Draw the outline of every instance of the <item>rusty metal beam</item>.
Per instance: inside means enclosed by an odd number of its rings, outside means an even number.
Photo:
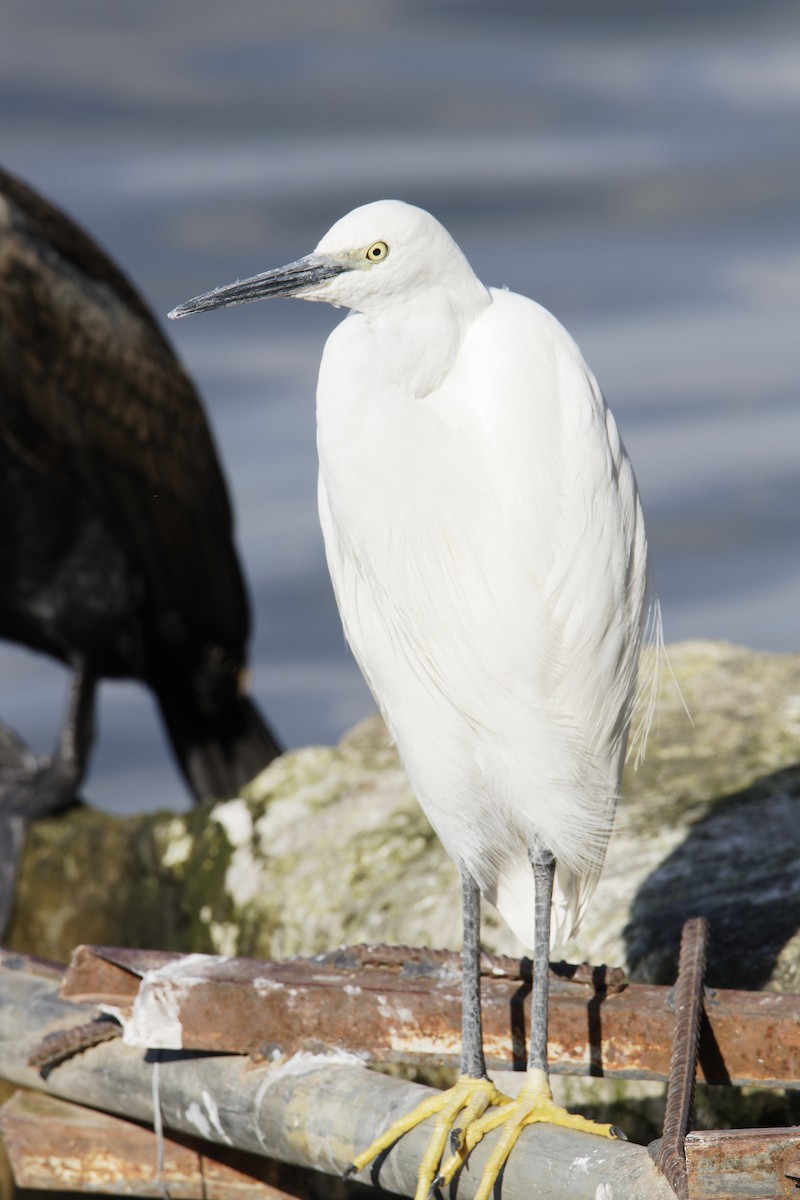
[[[459,1052],[460,972],[458,956],[441,952],[381,947],[352,947],[330,955],[274,963],[199,955],[183,956],[96,947],[79,947],[61,987],[64,998],[118,1005],[133,1040],[141,1036],[147,1044],[268,1056],[274,1051],[348,1049],[375,1063],[456,1066]],[[668,1076],[674,1024],[668,988],[620,983],[619,972],[558,964],[551,985],[548,1055],[552,1070],[567,1073],[662,1079]],[[701,1029],[699,1067],[708,1083],[771,1086],[800,1085],[800,995],[719,991],[708,1001]],[[523,1069],[529,1018],[530,962],[486,957],[482,985],[486,1058],[491,1069]]]
[[[54,1030],[86,1024],[92,1009],[58,999],[55,982],[0,963],[0,1078],[152,1125],[155,1110],[161,1113],[164,1128],[256,1154],[336,1175],[401,1112],[410,1110],[432,1090],[368,1070],[351,1055],[298,1056],[259,1066],[243,1056],[176,1051],[156,1055],[114,1040],[92,1046],[42,1074],[27,1064],[32,1049]],[[643,1147],[543,1124],[525,1131],[503,1171],[504,1200],[528,1200],[537,1194],[535,1180],[543,1180],[543,1193],[556,1200],[596,1200],[599,1194],[613,1194],[615,1200],[670,1200],[671,1191]],[[377,1179],[381,1186],[400,1195],[413,1195],[419,1163],[431,1132],[423,1124],[399,1140],[381,1164]],[[458,1200],[474,1197],[483,1168],[500,1134],[495,1130],[476,1148],[458,1182]],[[366,1171],[360,1180],[371,1181]]]
[[[352,1145],[367,1142],[394,1114],[415,1101],[420,1089],[330,1060],[300,1060],[298,1066],[270,1068],[239,1057],[167,1054],[162,1064],[161,1108],[173,1142],[185,1150],[201,1122],[212,1141],[234,1140],[239,1148],[334,1172],[352,1155]],[[117,1111],[139,1120],[152,1120],[151,1087],[153,1069],[144,1053],[117,1042],[100,1044],[46,1072],[45,1079],[25,1064],[32,1048],[47,1034],[63,1027],[74,1044],[74,1029],[85,1027],[92,1010],[56,999],[59,969],[0,951],[0,1076]],[[685,1143],[689,1193],[693,1200],[795,1196],[800,1172],[800,1132],[793,1130],[715,1131],[689,1134]],[[249,988],[271,996],[296,988],[294,1019],[301,990],[317,991],[320,999],[342,992],[358,997],[352,972],[376,971],[372,985],[385,973],[405,980],[405,998],[428,992],[419,982],[427,979],[433,992],[458,990],[448,956],[385,952],[375,947],[298,965],[307,973],[281,975],[279,968],[293,964],[247,964],[254,972]],[[531,1195],[531,1179],[547,1177],[550,1196],[560,1195],[558,1178],[569,1181],[568,1195],[575,1196],[573,1163],[590,1164],[587,1196],[597,1196],[601,1178],[591,1152],[596,1139],[564,1140],[565,1131],[545,1128],[529,1131],[513,1154],[504,1183],[504,1196]],[[647,1173],[652,1165],[642,1148],[603,1143],[601,1158],[616,1197],[665,1198],[671,1194],[662,1176]],[[131,1005],[144,975],[174,965],[187,959],[122,952],[123,967],[108,963],[107,952],[85,951],[74,980],[91,981],[97,958],[109,993]],[[380,1172],[380,1184],[402,1193],[411,1186],[426,1131],[420,1130],[397,1143]],[[714,1031],[720,1029],[719,1008],[734,1013],[774,1011],[775,1000],[781,1022],[796,1021],[796,997],[725,993],[715,998]],[[190,971],[200,970],[201,989],[210,982],[242,986],[238,960],[195,959]],[[203,1166],[209,1200],[251,1200],[222,1169],[219,1196],[208,1191],[209,1170]],[[471,1172],[459,1182],[459,1196],[468,1200],[490,1144],[477,1149]],[[793,1030],[766,1022],[761,1027],[768,1033],[761,1057],[774,1064],[773,1045]],[[139,1131],[146,1140],[131,1160],[152,1162],[152,1135]],[[663,989],[642,989],[658,996],[670,1023],[675,1019]],[[634,991],[633,986],[602,996],[602,1008]],[[509,982],[497,962],[488,965],[486,978]],[[265,1181],[294,1196],[286,1179],[269,1174]],[[52,1125],[50,1137],[63,1147],[66,1127]],[[152,1195],[152,1174],[145,1173],[142,1195]],[[383,1004],[396,1014],[400,1000],[384,998]],[[216,1146],[207,1152],[218,1163],[221,1153]],[[186,1188],[192,1188],[189,1165],[185,1165]],[[218,1003],[223,992],[205,998]],[[190,973],[183,980],[194,991]],[[222,1167],[239,1167],[223,1158]]]
[[[797,1128],[783,1129],[772,1129],[703,1131],[690,1133],[685,1140],[689,1193],[691,1200],[738,1200],[746,1197],[761,1200],[775,1200],[779,1197],[798,1196],[797,1183],[800,1178],[800,1132]]]
[[[173,1135],[164,1137],[162,1171],[157,1170],[157,1141],[152,1129],[44,1094],[19,1091],[0,1108],[0,1130],[17,1187],[37,1190],[162,1198],[165,1184],[172,1200],[296,1200],[314,1191],[315,1173],[223,1147],[215,1147],[198,1139]]]

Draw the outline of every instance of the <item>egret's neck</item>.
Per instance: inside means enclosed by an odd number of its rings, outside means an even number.
[[[384,310],[365,314],[380,355],[382,369],[404,393],[420,397],[428,395],[438,387],[452,366],[466,331],[479,314],[492,302],[489,292],[473,275],[469,286],[459,288],[457,292],[443,288],[430,288],[397,301]]]

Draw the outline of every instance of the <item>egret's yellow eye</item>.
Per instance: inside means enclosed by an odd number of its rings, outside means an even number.
[[[366,254],[366,258],[371,262],[377,262],[385,259],[389,251],[388,245],[382,241],[377,241],[368,247]]]

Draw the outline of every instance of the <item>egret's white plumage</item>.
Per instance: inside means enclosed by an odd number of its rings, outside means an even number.
[[[173,310],[174,317],[271,295],[294,295],[353,309],[327,340],[318,384],[319,505],[328,564],[348,640],[392,731],[416,795],[461,873],[464,916],[464,970],[461,1078],[454,1088],[417,1106],[354,1159],[351,1170],[362,1170],[406,1130],[435,1113],[434,1133],[418,1173],[417,1200],[453,1179],[470,1146],[501,1121],[504,1132],[484,1171],[476,1200],[487,1200],[506,1157],[524,1126],[542,1120],[612,1137],[615,1133],[555,1106],[547,1079],[548,931],[570,932],[595,886],[611,829],[634,702],[647,605],[647,548],[636,482],[613,418],[575,343],[553,316],[528,298],[483,286],[447,232],[426,212],[393,200],[357,208],[332,227],[312,254],[287,266],[216,290]],[[506,1101],[487,1077],[481,1037],[478,886],[535,954],[527,1080],[515,1101]]]
[[[647,590],[646,541],[635,479],[612,416],[573,339],[550,313],[528,298],[483,286],[445,230],[428,213],[387,200],[355,210],[331,229],[314,253],[335,258],[381,239],[390,247],[385,261],[340,275],[307,298],[328,299],[356,310],[329,336],[318,385],[319,504],[328,563],[348,641],[384,713],[419,801],[451,856],[470,872],[525,945],[533,946],[533,880],[527,854],[535,833],[557,859],[555,926],[568,934],[594,886],[612,824],[633,701]]]
[[[328,563],[348,641],[386,719],[417,796],[450,855],[469,872],[525,944],[532,947],[534,911],[529,852],[537,838],[557,859],[553,933],[570,934],[595,886],[613,820],[631,718],[647,603],[647,548],[636,482],[613,417],[574,340],[551,314],[529,298],[482,285],[450,235],[429,213],[398,201],[380,201],[353,210],[333,226],[307,258],[199,297],[169,314],[175,317],[277,293],[352,309],[326,342],[318,384],[319,505]]]

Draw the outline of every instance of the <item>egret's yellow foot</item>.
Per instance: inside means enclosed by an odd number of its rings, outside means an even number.
[[[439,1170],[445,1148],[449,1141],[454,1158],[460,1156],[469,1130],[492,1105],[501,1105],[506,1108],[512,1103],[489,1079],[462,1076],[453,1087],[426,1099],[408,1114],[397,1121],[354,1160],[345,1175],[359,1172],[403,1135],[430,1117],[434,1117],[433,1132],[427,1149],[420,1163],[415,1200],[426,1200]]]
[[[435,1181],[437,1188],[449,1183],[470,1152],[488,1132],[502,1127],[502,1135],[486,1163],[475,1200],[488,1200],[500,1172],[522,1130],[528,1125],[544,1122],[601,1136],[625,1138],[623,1134],[613,1126],[594,1122],[579,1115],[572,1114],[554,1102],[546,1073],[540,1070],[529,1070],[524,1084],[516,1098],[508,1101],[471,1124],[465,1131],[462,1144],[443,1165]]]

